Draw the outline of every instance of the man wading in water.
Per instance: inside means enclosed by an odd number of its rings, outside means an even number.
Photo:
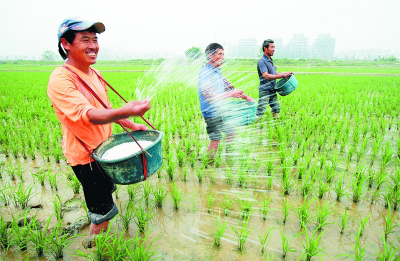
[[[98,22],[94,23],[75,18],[63,20],[58,31],[58,44],[60,56],[67,60],[64,65],[56,68],[51,74],[48,85],[48,94],[56,114],[61,124],[63,136],[62,146],[67,162],[72,168],[82,186],[91,221],[90,230],[90,235],[95,235],[108,228],[109,221],[118,214],[118,210],[113,200],[112,195],[115,185],[104,176],[99,166],[95,164],[87,149],[92,151],[112,134],[111,123],[118,121],[124,126],[134,131],[147,130],[146,126],[134,123],[126,118],[133,116],[143,116],[150,108],[149,100],[139,101],[132,101],[118,109],[105,109],[100,103],[86,88],[84,82],[92,89],[109,108],[112,108],[108,97],[105,83],[99,79],[100,72],[90,66],[95,63],[99,50],[97,35],[105,31],[105,24]]]
[[[254,99],[244,94],[243,91],[235,89],[221,74],[220,67],[223,63],[224,59],[224,49],[219,43],[211,43],[206,47],[205,54],[208,63],[201,67],[198,82],[198,92],[200,103],[201,111],[206,123],[206,128],[210,141],[208,152],[210,159],[213,159],[222,138],[222,131],[226,136],[226,142],[227,144],[231,143],[235,133],[235,127],[224,122],[220,112],[221,110],[221,106],[227,98],[241,98],[250,101],[254,101]]]

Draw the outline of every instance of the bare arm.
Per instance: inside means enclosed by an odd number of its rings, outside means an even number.
[[[263,72],[262,74],[263,78],[270,80],[278,79],[283,78],[288,78],[292,73],[290,72],[278,74],[270,74],[267,72]]]
[[[125,119],[131,116],[143,116],[145,112],[149,110],[150,108],[149,100],[145,100],[143,101],[133,101],[129,102],[121,108],[117,109],[100,109],[94,108],[90,109],[87,113],[90,121],[94,124],[106,124],[118,121],[119,120]]]

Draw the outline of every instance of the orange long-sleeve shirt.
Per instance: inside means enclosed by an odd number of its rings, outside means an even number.
[[[50,77],[48,85],[48,94],[56,114],[61,124],[63,136],[62,147],[65,156],[69,165],[73,166],[86,164],[93,161],[89,154],[78,140],[78,138],[85,143],[89,150],[93,150],[97,147],[112,134],[111,124],[96,125],[90,122],[87,113],[91,108],[104,108],[86,89],[79,79],[73,73],[62,67],[57,67],[53,72]],[[94,72],[89,76],[73,66],[66,65],[76,73],[93,89],[107,106],[111,108],[110,102],[107,96],[107,90],[105,85]]]

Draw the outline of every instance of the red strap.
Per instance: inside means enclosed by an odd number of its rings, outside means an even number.
[[[122,125],[118,120],[117,122],[127,133],[136,143],[142,151],[142,161],[144,172],[144,180],[146,180],[148,176],[147,166],[147,162],[145,154],[146,152],[138,142],[133,136],[126,128],[126,127]],[[109,109],[108,107],[101,99],[85,81],[77,74],[72,70],[66,66],[64,65],[63,67],[71,72],[76,75],[78,79],[82,82],[85,87],[102,105],[105,109]],[[126,102],[126,100],[116,92],[114,88],[113,88],[101,77],[92,69],[92,71],[114,91],[119,96]],[[78,138],[77,138],[80,142],[90,154],[92,154],[86,145]],[[145,120],[154,130],[155,128]],[[144,119],[143,116],[142,119]]]

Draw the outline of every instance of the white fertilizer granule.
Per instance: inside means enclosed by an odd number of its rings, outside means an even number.
[[[126,142],[128,143],[123,143],[112,148],[108,150],[103,154],[102,159],[107,160],[114,160],[126,157],[140,151],[140,149],[136,142]],[[138,142],[143,149],[146,150],[146,148],[150,146],[153,142],[145,140],[139,140]]]

